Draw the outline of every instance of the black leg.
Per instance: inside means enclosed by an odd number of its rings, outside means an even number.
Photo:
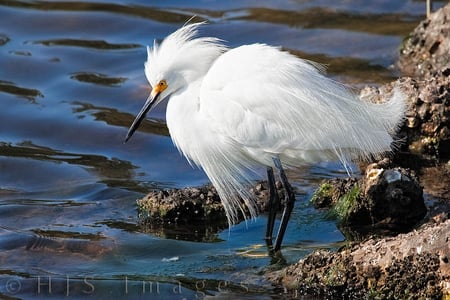
[[[281,164],[279,158],[275,157],[273,159],[275,166],[278,170],[281,181],[285,190],[285,206],[284,208],[280,226],[277,235],[274,248],[273,249],[274,252],[278,252],[280,250],[281,246],[287,226],[290,216],[294,206],[295,199],[295,195],[290,184],[289,183]]]
[[[275,183],[274,175],[272,167],[267,167],[267,173],[269,189],[269,204],[268,202],[269,209],[269,213],[266,231],[266,240],[267,244],[271,249],[272,245],[272,238],[274,225],[275,221],[276,213],[278,209],[280,202],[276,188]]]

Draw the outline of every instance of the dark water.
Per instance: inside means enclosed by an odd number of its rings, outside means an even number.
[[[230,46],[259,42],[279,45],[303,57],[329,64],[330,76],[358,87],[390,81],[398,75],[392,66],[401,41],[423,17],[425,6],[424,1],[286,1],[127,1],[68,2],[50,1],[0,1],[0,298],[84,298],[107,298],[203,299],[206,295],[226,298],[231,295],[257,299],[278,297],[259,274],[271,265],[262,239],[266,220],[264,216],[217,234],[210,243],[189,241],[183,235],[167,238],[163,232],[146,233],[139,226],[135,200],[151,189],[200,185],[208,182],[202,171],[192,168],[173,146],[164,123],[164,105],[159,106],[127,145],[121,144],[127,129],[150,91],[143,73],[143,63],[146,58],[145,46],[175,30],[194,14],[210,22],[203,32],[226,40]],[[298,202],[287,235],[283,254],[288,262],[294,262],[317,247],[336,248],[343,239],[335,224],[308,205],[308,198],[322,177],[346,176],[340,165],[331,163],[314,167],[294,176],[298,190]]]

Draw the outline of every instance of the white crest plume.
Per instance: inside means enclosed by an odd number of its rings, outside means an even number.
[[[194,38],[198,33],[198,27],[206,22],[187,24],[168,36],[158,45],[156,40],[152,48],[147,45],[147,53],[148,57],[145,66],[145,73],[149,82],[152,86],[165,74],[169,72],[181,72],[185,75],[186,80],[193,81],[199,76],[203,76],[207,71],[215,59],[228,49],[222,44],[222,40],[211,37],[206,37]]]

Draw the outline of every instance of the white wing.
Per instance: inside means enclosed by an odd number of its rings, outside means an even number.
[[[271,156],[278,155],[284,164],[296,166],[321,160],[338,158],[346,165],[349,158],[374,154],[389,150],[392,139],[387,131],[399,121],[388,120],[382,116],[383,110],[371,108],[375,106],[362,101],[342,85],[324,76],[320,65],[300,59],[277,48],[261,44],[254,44],[238,47],[227,52],[217,59],[204,78],[200,92],[200,110],[211,129],[239,144],[255,161],[271,165]]]

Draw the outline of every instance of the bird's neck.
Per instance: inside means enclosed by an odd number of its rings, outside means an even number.
[[[199,79],[189,84],[186,88],[171,96],[168,103],[166,113],[166,121],[172,140],[178,149],[193,162],[197,163],[198,161],[195,157],[195,148],[198,143],[200,127],[206,125],[201,121],[199,93],[202,78]]]

